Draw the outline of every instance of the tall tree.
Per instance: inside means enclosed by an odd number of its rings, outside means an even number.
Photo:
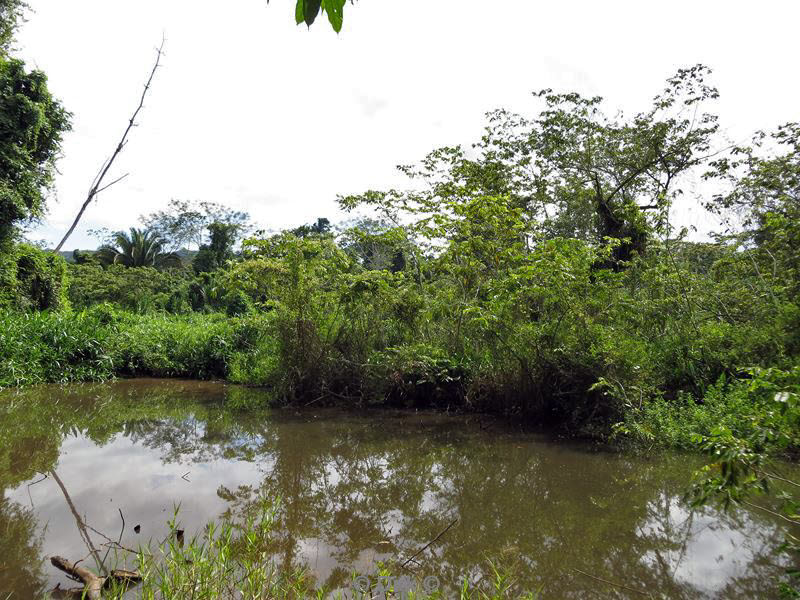
[[[201,246],[196,256],[193,261],[193,267],[196,273],[210,272],[225,265],[227,261],[233,258],[233,247],[236,241],[236,225],[216,222],[208,226],[210,237],[210,242]]]
[[[96,255],[102,264],[121,264],[127,267],[147,267],[163,268],[180,266],[181,260],[177,254],[164,251],[165,243],[155,232],[133,228],[128,233],[120,231],[114,235],[114,244],[104,245],[99,248]]]

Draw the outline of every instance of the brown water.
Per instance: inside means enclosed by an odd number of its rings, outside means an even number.
[[[45,560],[56,553],[76,561],[88,554],[57,478],[61,481],[75,508],[91,527],[115,539],[120,532],[120,509],[127,523],[121,544],[131,546],[164,536],[175,505],[180,504],[179,519],[187,532],[199,530],[208,520],[243,515],[263,498],[280,499],[274,561],[284,567],[306,567],[321,585],[347,588],[351,572],[373,573],[377,562],[411,554],[457,518],[459,522],[419,557],[418,574],[437,576],[443,585],[456,586],[465,578],[474,582],[490,575],[489,560],[513,571],[518,589],[541,590],[543,598],[643,598],[635,592],[603,583],[600,579],[670,598],[774,598],[774,577],[783,570],[782,557],[774,552],[786,531],[765,513],[740,511],[725,515],[710,509],[692,511],[680,500],[698,458],[660,456],[647,458],[604,451],[519,430],[511,424],[480,417],[377,411],[360,414],[329,410],[235,412],[225,407],[245,402],[260,392],[213,383],[138,380],[99,385],[48,387],[0,393],[0,598],[28,598],[67,580]],[[90,532],[98,546],[104,539]]]

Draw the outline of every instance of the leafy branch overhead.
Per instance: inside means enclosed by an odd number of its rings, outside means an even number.
[[[295,12],[296,24],[304,23],[309,27],[313,24],[320,13],[326,13],[329,21],[335,32],[340,33],[343,23],[344,6],[347,0],[297,0]]]

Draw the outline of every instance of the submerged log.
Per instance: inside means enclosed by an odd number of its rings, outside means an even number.
[[[88,569],[59,556],[52,556],[51,564],[74,579],[83,583],[83,588],[64,590],[57,588],[50,595],[55,598],[87,598],[91,600],[101,600],[103,590],[110,588],[114,584],[127,587],[141,582],[142,578],[138,572],[123,570],[113,570],[108,577],[95,575]]]

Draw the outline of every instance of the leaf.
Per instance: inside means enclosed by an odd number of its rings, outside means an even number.
[[[295,15],[296,20],[296,24],[301,24],[304,20],[304,0],[297,0],[296,10]]]
[[[304,0],[304,19],[306,24],[310,27],[314,22],[320,10],[322,0]]]
[[[346,0],[324,0],[324,7],[327,13],[329,22],[336,33],[340,33],[343,23],[343,11]]]

